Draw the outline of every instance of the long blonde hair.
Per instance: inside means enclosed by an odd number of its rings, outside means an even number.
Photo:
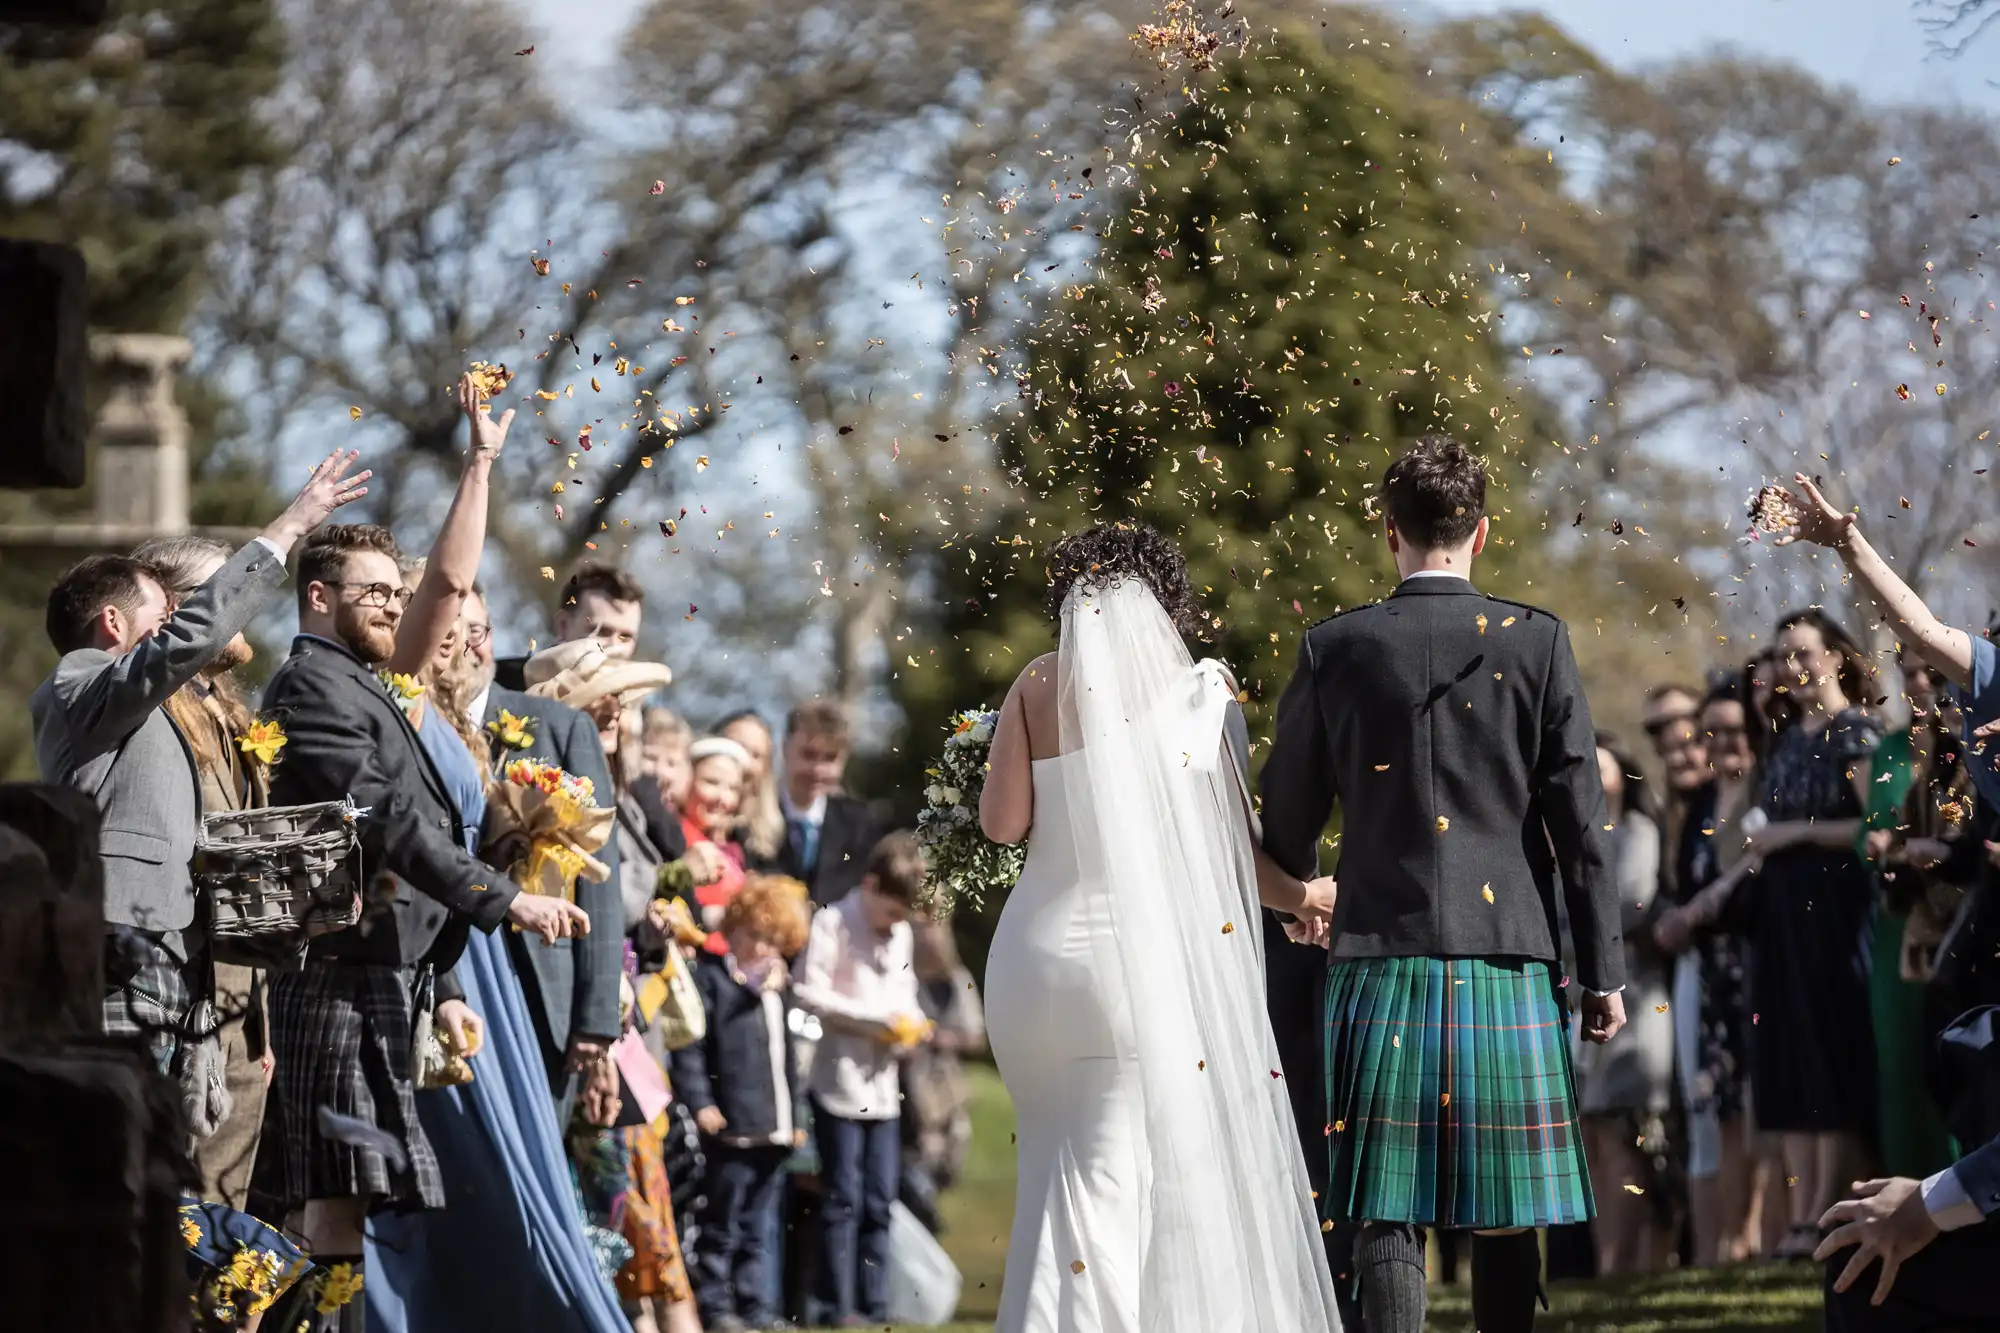
[[[217,777],[226,789],[235,763],[255,793],[268,786],[267,768],[251,754],[230,755],[227,740],[217,735],[214,716],[206,708],[195,683],[190,682],[171,695],[163,706],[191,749],[199,767]],[[227,560],[235,551],[228,543],[194,533],[152,539],[135,548],[133,556],[157,570],[169,594],[181,599],[202,585],[216,559]],[[204,681],[229,731],[237,736],[247,731],[254,719],[231,672]]]
[[[742,710],[724,719],[714,730],[720,736],[740,722],[750,722],[762,728],[767,738],[766,759],[761,770],[749,769],[744,772],[744,790],[737,817],[738,838],[747,853],[761,862],[773,859],[786,842],[786,823],[778,797],[776,773],[778,743],[776,734],[756,711]]]
[[[477,718],[470,717],[470,706],[480,690],[477,672],[462,637],[447,664],[442,670],[433,671],[427,693],[437,708],[457,733],[483,770],[490,768],[492,760],[490,747]]]

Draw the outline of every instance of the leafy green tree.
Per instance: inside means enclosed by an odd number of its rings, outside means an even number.
[[[897,679],[919,751],[942,709],[998,695],[1049,634],[1037,603],[1048,545],[1065,532],[1099,521],[1136,518],[1176,537],[1214,616],[1211,651],[1235,665],[1251,698],[1253,726],[1288,674],[1300,627],[1386,593],[1394,576],[1366,510],[1383,467],[1419,435],[1446,431],[1486,453],[1495,475],[1496,548],[1482,579],[1497,590],[1521,591],[1534,573],[1517,546],[1529,524],[1507,510],[1509,493],[1529,464],[1527,411],[1506,394],[1477,259],[1487,221],[1447,159],[1464,117],[1458,104],[1430,95],[1394,54],[1367,47],[1335,57],[1317,37],[1285,32],[1223,67],[1197,100],[1164,119],[1131,207],[1104,230],[1095,280],[1074,285],[1030,341],[1019,409],[1000,431],[1001,458],[1015,489],[984,530],[948,551],[937,572],[952,609],[943,637]]]

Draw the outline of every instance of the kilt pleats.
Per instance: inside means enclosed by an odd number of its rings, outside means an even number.
[[[309,965],[301,972],[276,974],[270,979],[268,1005],[276,1071],[271,1095],[282,1143],[285,1202],[294,1206],[312,1198],[366,1197],[395,1208],[443,1208],[445,1200],[437,1159],[416,1112],[412,1067],[411,989],[408,973],[393,967],[365,964]],[[333,1139],[322,1132],[317,1111],[322,1105],[393,1136],[407,1152],[408,1164],[399,1170],[374,1148]]]
[[[1388,1221],[1452,1228],[1542,1227],[1588,1220],[1594,1211],[1580,1137],[1565,1021],[1548,964],[1524,960],[1412,957],[1337,960],[1330,969],[1326,1002],[1329,1180],[1326,1215],[1333,1220]]]

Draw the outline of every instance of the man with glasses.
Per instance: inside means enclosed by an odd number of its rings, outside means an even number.
[[[436,1158],[417,1115],[413,1082],[413,1000],[423,968],[443,974],[455,963],[473,926],[489,932],[506,923],[551,943],[590,932],[587,914],[563,898],[527,894],[467,851],[460,807],[407,718],[397,690],[377,674],[392,654],[409,599],[390,532],[376,525],[327,527],[305,546],[298,572],[300,634],[265,692],[265,711],[280,722],[289,741],[271,782],[274,805],[350,800],[367,812],[358,825],[369,881],[358,926],[314,941],[302,972],[274,977],[268,1001],[277,1066],[274,1115],[282,1150],[282,1199],[304,1208],[303,1227],[320,1261],[360,1264],[365,1217],[372,1208],[441,1208],[446,1200]]]
[[[575,902],[601,927],[579,942],[561,940],[551,943],[522,932],[509,936],[511,956],[525,988],[558,1108],[558,1122],[567,1126],[578,1073],[596,1067],[620,1030],[619,994],[622,972],[624,907],[621,899],[616,838],[596,854],[612,871],[602,882],[577,881]],[[496,684],[489,608],[482,589],[476,587],[462,605],[466,650],[482,684],[468,708],[493,743],[496,765],[521,756],[549,762],[591,781],[601,804],[612,804],[615,790],[605,752],[593,719],[571,706]]]
[[[289,549],[337,508],[365,494],[369,471],[346,475],[357,455],[337,451],[318,466],[290,507],[176,607],[161,572],[132,556],[92,555],[67,571],[49,592],[46,629],[62,660],[30,699],[37,761],[44,780],[73,786],[91,795],[103,814],[97,841],[103,864],[107,962],[104,1016],[107,1033],[144,1040],[163,1075],[181,1076],[189,1045],[210,1036],[185,1031],[196,1000],[207,995],[207,957],[190,866],[202,813],[201,787],[186,743],[162,705],[219,657],[283,581]]]

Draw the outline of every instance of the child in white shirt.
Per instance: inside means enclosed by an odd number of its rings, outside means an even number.
[[[859,888],[815,915],[806,949],[796,962],[793,1001],[818,1016],[825,1031],[813,1060],[808,1089],[822,1169],[823,1266],[821,1292],[833,1324],[883,1324],[887,1318],[888,1227],[901,1173],[899,1056],[929,1038],[913,962],[913,935],[908,921],[924,879],[923,855],[913,835],[897,831],[877,842]]]

